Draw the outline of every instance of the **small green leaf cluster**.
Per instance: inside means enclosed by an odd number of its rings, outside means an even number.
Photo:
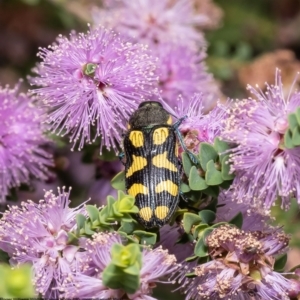
[[[78,214],[76,217],[77,225],[77,230],[76,235],[79,236],[85,235],[86,236],[90,236],[97,232],[106,231],[114,231],[123,222],[135,222],[131,215],[138,212],[138,208],[134,205],[135,199],[131,196],[126,194],[122,191],[118,191],[118,198],[116,199],[111,196],[107,196],[107,205],[99,209],[97,207],[90,205],[86,205],[86,210],[88,214],[88,217],[82,214]]]
[[[4,264],[0,264],[0,276],[1,280],[0,291],[1,298],[30,298],[34,297],[35,293],[31,280],[32,280],[32,273],[30,265],[22,265],[21,267],[13,269],[8,265]]]
[[[289,149],[291,149],[295,147],[300,146],[300,107],[298,107],[295,113],[292,113],[288,115],[288,122],[289,126],[287,130],[284,135],[284,146]]]
[[[111,255],[112,259],[109,265],[103,270],[102,278],[104,285],[110,288],[115,289],[122,289],[130,294],[134,293],[139,288],[140,284],[140,272],[142,265],[142,253],[140,249],[139,245],[132,243],[131,244],[124,246],[120,244],[114,244],[111,251]]]
[[[77,229],[76,233],[69,233],[69,243],[75,243],[79,236],[87,236],[89,237],[98,232],[107,232],[118,231],[119,235],[125,236],[128,241],[135,243],[139,243],[143,245],[155,245],[157,237],[156,233],[143,231],[143,227],[131,216],[139,212],[138,207],[134,205],[135,199],[134,197],[126,194],[122,191],[118,190],[118,198],[116,199],[111,196],[107,196],[107,205],[99,209],[95,206],[91,205],[86,206],[87,216],[80,214],[76,215]]]
[[[182,184],[181,188],[183,193],[187,193],[195,191],[200,191],[211,196],[218,196],[219,192],[219,187],[226,188],[230,185],[234,177],[234,175],[230,173],[229,154],[224,154],[229,148],[228,144],[218,138],[216,138],[213,145],[205,142],[199,144],[199,153],[197,157],[200,165],[195,165],[190,159],[188,153],[183,153],[182,160],[184,171],[188,178],[188,184]]]
[[[194,249],[194,255],[186,259],[186,261],[190,261],[198,259],[199,263],[203,263],[209,260],[209,255],[208,248],[206,244],[206,237],[216,228],[226,223],[224,222],[214,223],[216,216],[216,211],[217,207],[216,206],[211,206],[211,209],[206,209],[202,210],[197,214],[189,212],[184,213],[182,223],[183,221],[183,227],[186,235],[183,239],[191,241],[196,241]],[[243,221],[243,217],[241,213],[238,213],[229,223],[238,227],[241,228]],[[214,203],[217,204],[217,202]]]

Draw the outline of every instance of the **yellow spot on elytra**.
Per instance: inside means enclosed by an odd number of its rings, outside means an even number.
[[[170,115],[167,121],[167,124],[170,125],[172,124],[172,119],[171,115]]]
[[[156,185],[155,190],[156,193],[160,193],[161,192],[166,191],[173,196],[179,195],[178,194],[178,186],[175,184],[170,180],[165,180],[167,181],[162,181]]]
[[[131,131],[129,137],[130,141],[131,141],[133,146],[137,148],[143,146],[144,144],[144,140],[143,133],[140,131]]]
[[[131,126],[128,122],[127,127],[127,129],[130,130],[131,128]]]
[[[144,219],[146,221],[150,221],[151,218],[153,213],[151,208],[149,207],[143,207],[145,208],[141,208],[139,212],[139,214],[143,220]]]
[[[163,144],[166,140],[169,134],[169,132],[168,128],[162,127],[164,128],[158,128],[154,130],[153,137],[153,141],[155,145],[159,145]]]
[[[132,164],[129,168],[126,173],[126,178],[130,177],[133,173],[143,169],[147,164],[147,162],[146,158],[139,156],[137,156],[133,155],[133,160]]]
[[[140,193],[141,194],[145,194],[146,196],[149,192],[148,188],[142,184],[138,183],[136,183],[132,185],[128,190],[128,194],[132,196],[136,197],[136,195]]]
[[[167,159],[167,151],[163,152],[165,153],[159,154],[153,157],[152,161],[153,165],[159,168],[165,168],[171,171],[177,171],[177,169],[175,165]]]
[[[165,219],[169,211],[169,208],[166,206],[158,206],[157,208],[156,206],[155,213],[156,217],[161,220]]]

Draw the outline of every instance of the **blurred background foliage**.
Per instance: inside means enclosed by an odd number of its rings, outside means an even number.
[[[208,56],[207,60],[208,70],[213,73],[219,83],[225,97],[240,98],[248,96],[245,88],[248,83],[253,85],[257,84],[263,90],[265,82],[274,83],[274,73],[276,66],[282,70],[283,82],[287,87],[293,82],[295,74],[300,71],[300,0],[253,0],[249,1],[233,0],[214,0],[217,7],[215,12],[221,20],[220,24],[207,30],[206,37],[208,44]],[[68,35],[71,30],[85,31],[90,20],[90,10],[93,5],[101,5],[101,0],[0,0],[0,82],[2,86],[9,84],[13,86],[19,79],[27,76],[37,60],[36,54],[39,47],[46,47],[53,42],[58,34]],[[51,188],[55,190],[58,185],[73,186],[72,195],[75,203],[91,197],[92,202],[100,204],[108,193],[113,193],[108,184],[111,178],[118,172],[121,167],[119,162],[109,163],[115,157],[108,153],[99,158],[98,147],[86,147],[82,153],[70,152],[67,141],[58,139],[59,145],[55,150],[56,160],[55,172],[57,176],[45,184],[36,183],[34,191],[30,189],[24,189],[18,193],[18,199],[23,200],[29,198],[35,200],[42,198],[44,188]],[[295,265],[300,255],[295,249],[300,248],[300,236],[299,207],[294,201],[289,212],[282,212],[278,206],[274,208],[273,214],[279,224],[284,225],[286,231],[292,234],[292,249],[288,267]],[[208,0],[194,0],[200,3]],[[26,88],[26,82],[23,87],[25,92]]]

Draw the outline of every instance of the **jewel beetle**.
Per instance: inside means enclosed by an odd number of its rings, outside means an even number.
[[[180,198],[180,188],[181,166],[178,157],[178,139],[182,142],[178,127],[184,118],[180,119],[174,124],[172,124],[172,116],[163,107],[161,103],[154,101],[145,101],[140,104],[138,108],[129,119],[128,130],[125,134],[123,143],[125,159],[125,185],[128,194],[134,196],[136,200],[135,204],[139,209],[137,216],[138,221],[147,228],[160,227],[167,223],[177,208]]]

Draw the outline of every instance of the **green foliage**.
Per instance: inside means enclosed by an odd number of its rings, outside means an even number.
[[[0,275],[1,281],[0,290],[0,294],[2,298],[29,298],[34,297],[35,294],[33,286],[31,282],[32,278],[31,277],[31,267],[27,265],[22,265],[21,267],[13,269],[8,265],[2,264],[0,267]]]
[[[206,168],[207,168],[205,176],[205,180],[207,184],[211,186],[220,185],[223,181],[222,174],[217,168],[213,160],[211,160],[207,163]]]
[[[191,169],[193,165],[192,161],[190,159],[188,154],[184,152],[183,154],[182,152],[182,162],[185,174],[189,174]]]
[[[204,171],[207,171],[207,164],[211,161],[215,162],[216,161],[218,157],[218,153],[217,152],[214,148],[213,145],[211,145],[207,143],[200,143],[199,150],[199,159],[201,166]]]
[[[192,166],[191,170],[190,168],[189,179],[189,185],[190,189],[196,191],[201,190],[205,190],[208,186],[206,183],[204,178],[200,176],[198,171],[196,167],[194,166]]]
[[[119,191],[117,200],[110,196],[107,197],[107,205],[99,210],[99,209],[91,205],[87,205],[86,210],[88,215],[87,219],[84,215],[80,214],[76,215],[77,225],[77,236],[92,236],[95,232],[106,231],[112,231],[118,228],[122,222],[123,225],[125,221],[126,222],[137,222],[132,218],[131,214],[134,214],[138,212],[138,208],[134,205],[135,199],[131,195],[126,195],[123,191]]]
[[[125,191],[126,187],[125,186],[125,171],[123,171],[119,172],[111,181],[111,184],[113,188],[117,190],[121,190]]]
[[[217,197],[219,193],[219,187],[226,188],[230,185],[235,175],[230,173],[230,169],[229,156],[226,152],[229,148],[228,144],[216,137],[214,144],[204,143],[200,143],[199,148],[199,153],[197,157],[201,165],[195,165],[190,159],[188,153],[183,153],[182,158],[184,171],[188,178],[188,182],[182,182],[182,193],[188,193],[188,199],[197,199],[197,192],[201,191],[201,193],[208,196]]]
[[[284,135],[284,145],[286,148],[291,149],[297,146],[300,146],[300,107],[298,107],[295,113],[292,113],[288,115],[288,120],[289,126],[287,130]]]
[[[193,213],[185,212],[183,218],[183,227],[186,233],[189,233],[194,225],[196,225],[200,223],[201,221],[201,217]]]
[[[113,289],[117,289],[121,288],[128,293],[132,294],[132,293],[136,292],[140,285],[140,270],[142,266],[142,254],[140,249],[137,244],[130,244],[126,246],[119,244],[114,244],[111,251],[112,259],[109,265],[103,270],[102,278],[104,285],[108,287]]]
[[[274,270],[277,272],[283,272],[287,261],[287,255],[286,253],[281,255],[276,259],[274,266]]]
[[[98,232],[116,231],[123,236],[130,242],[135,243],[139,243],[142,245],[155,245],[157,238],[156,232],[148,232],[144,231],[142,226],[131,216],[139,212],[138,208],[134,205],[135,201],[134,197],[126,194],[122,191],[118,191],[118,198],[114,199],[111,195],[107,197],[107,205],[99,209],[95,206],[91,205],[87,205],[86,208],[87,216],[80,214],[76,215],[77,227],[77,231],[69,233],[69,244],[77,244],[79,236],[85,236],[89,237]]]

